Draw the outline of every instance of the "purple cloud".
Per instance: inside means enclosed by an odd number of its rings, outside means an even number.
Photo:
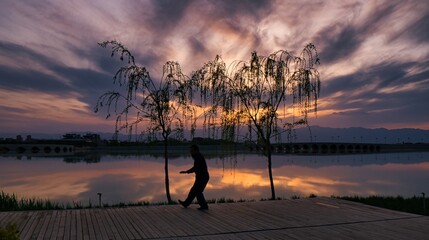
[[[283,48],[297,54],[306,43],[312,42],[318,49],[321,60],[322,95],[318,118],[309,121],[328,126],[340,116],[328,113],[341,112],[343,126],[383,127],[387,126],[406,127],[411,124],[428,129],[429,113],[421,110],[427,100],[429,69],[428,23],[429,7],[421,1],[387,1],[371,2],[352,0],[344,2],[330,1],[252,1],[248,0],[224,1],[173,1],[169,0],[136,2],[121,1],[107,2],[103,1],[75,2],[42,0],[44,1],[4,1],[0,10],[0,89],[5,92],[48,94],[50,96],[65,96],[81,103],[89,113],[100,94],[115,88],[111,78],[122,63],[115,58],[111,58],[108,50],[99,48],[97,42],[108,40],[118,40],[127,46],[134,54],[138,63],[148,68],[154,78],[159,78],[163,63],[169,60],[178,61],[187,75],[220,53],[227,63],[237,60],[247,60],[252,50],[265,55]],[[2,113],[14,113],[3,118],[11,119],[26,111],[24,106],[14,106],[12,111],[9,102],[0,102]],[[15,131],[10,128],[0,128],[0,131]],[[31,124],[22,120],[27,127]],[[94,116],[101,119],[105,116]]]

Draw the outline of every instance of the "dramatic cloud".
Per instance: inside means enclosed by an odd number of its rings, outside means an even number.
[[[343,126],[400,128],[407,127],[429,129],[429,112],[425,111],[429,90],[429,5],[422,1],[367,1],[359,0],[337,1],[288,1],[242,0],[230,1],[198,0],[110,1],[55,1],[51,0],[29,1],[4,0],[0,12],[0,116],[1,121],[0,132],[18,133],[23,132],[112,131],[115,126],[102,113],[96,114],[92,112],[98,97],[104,92],[115,89],[112,78],[116,71],[123,63],[111,57],[109,50],[100,48],[96,43],[107,40],[117,40],[126,45],[134,54],[138,63],[147,67],[155,79],[160,77],[162,66],[168,60],[178,61],[187,75],[219,53],[227,63],[237,60],[246,60],[253,50],[265,55],[283,48],[297,54],[309,42],[316,44],[322,64],[318,66],[321,76],[322,88],[318,118],[311,118],[309,123],[330,127]]]

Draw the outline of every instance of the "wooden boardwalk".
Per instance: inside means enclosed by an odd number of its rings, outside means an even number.
[[[185,209],[178,205],[95,209],[9,212],[0,212],[0,226],[4,226],[10,223],[15,223],[19,226],[21,239],[196,239],[429,239],[429,217],[383,209],[352,202],[330,198],[312,198],[308,199],[288,200],[219,204],[211,204],[209,211],[199,211],[196,204]]]

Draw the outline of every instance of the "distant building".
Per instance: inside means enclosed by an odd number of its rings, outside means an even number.
[[[100,142],[101,139],[99,134],[96,134],[88,133],[84,135],[83,138],[86,142],[93,142],[95,143]]]
[[[80,134],[71,133],[67,133],[62,136],[63,138],[61,139],[68,140],[81,140],[82,138]]]
[[[23,140],[23,139],[21,135],[17,135],[16,138],[17,143],[18,142],[22,142]]]
[[[99,134],[88,133],[82,136],[82,135],[74,133],[65,133],[62,138],[63,140],[72,141],[80,141],[88,143],[99,143],[101,140],[101,138]]]

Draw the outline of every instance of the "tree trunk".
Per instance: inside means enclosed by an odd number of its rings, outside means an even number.
[[[273,179],[272,168],[272,158],[271,160],[272,154],[271,145],[269,141],[266,144],[266,152],[268,163],[268,167],[270,183],[271,191],[271,200],[275,200],[276,199],[274,183]]]
[[[168,160],[168,139],[164,139],[164,149],[165,167],[165,182],[166,194],[168,203],[172,203],[171,196],[170,197],[169,181],[169,177]]]

